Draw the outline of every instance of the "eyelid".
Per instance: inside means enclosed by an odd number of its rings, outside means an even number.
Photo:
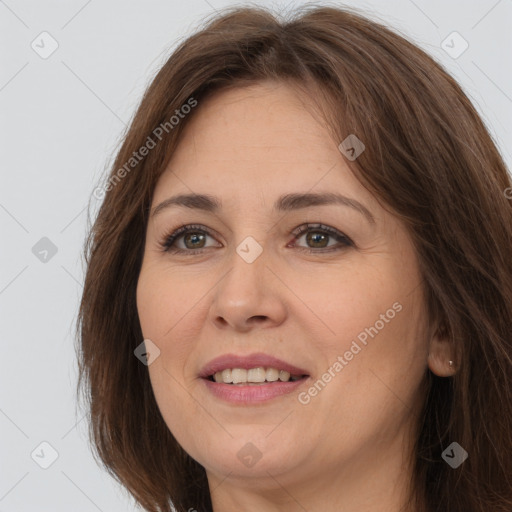
[[[294,230],[291,234],[295,237],[294,240],[306,233],[311,232],[322,232],[337,240],[338,244],[343,242],[345,247],[357,247],[351,238],[339,230],[330,226],[325,225],[321,223],[305,223]],[[333,246],[329,248],[322,248],[318,249],[303,247],[297,247],[312,253],[330,252],[345,248],[343,247],[339,247]]]
[[[311,248],[300,246],[292,246],[299,250],[314,254],[319,254],[338,251],[348,247],[356,247],[356,245],[349,236],[337,229],[320,223],[313,223],[309,222],[299,226],[288,234],[294,237],[293,242],[303,235],[309,232],[323,232],[328,236],[337,240],[338,246],[335,246],[323,248]],[[169,234],[164,235],[163,240],[158,243],[164,252],[178,254],[188,254],[192,255],[202,253],[210,247],[206,247],[195,249],[173,249],[172,245],[183,236],[191,232],[194,233],[198,232],[214,238],[219,235],[213,230],[203,225],[193,224],[187,224],[171,230]],[[342,246],[339,246],[341,242]]]
[[[164,235],[163,240],[159,244],[164,250],[164,252],[175,252],[179,253],[180,251],[185,252],[192,253],[204,250],[204,248],[196,250],[181,250],[179,249],[175,251],[169,248],[173,243],[184,235],[188,234],[190,232],[203,232],[207,235],[213,238],[218,235],[215,231],[203,225],[193,224],[187,224],[179,227],[170,231],[169,233]]]

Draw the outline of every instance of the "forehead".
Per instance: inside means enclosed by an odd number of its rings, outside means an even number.
[[[266,154],[274,155],[287,151],[287,157],[292,158],[295,154],[298,161],[305,153],[301,148],[300,143],[322,145],[325,150],[333,144],[329,137],[325,124],[318,114],[316,115],[311,101],[286,84],[268,82],[252,86],[220,92],[199,104],[194,117],[185,129],[182,142],[190,144],[192,135],[195,145],[194,150],[198,153],[220,154],[223,149],[229,149],[228,158],[244,159],[244,155],[250,151],[251,158],[258,157],[267,159]],[[319,158],[321,148],[307,159]]]
[[[289,192],[306,192],[315,188],[348,194],[358,194],[370,200],[370,195],[355,178],[338,148],[338,142],[333,140],[323,118],[316,109],[314,103],[296,89],[284,83],[267,82],[247,87],[220,91],[203,102],[199,101],[193,116],[186,125],[179,144],[159,182],[155,191],[155,200],[163,200],[170,190],[178,192],[207,192],[224,197],[243,197],[249,201],[251,196],[270,197]]]

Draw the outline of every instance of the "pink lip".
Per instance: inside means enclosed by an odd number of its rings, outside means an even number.
[[[225,401],[235,404],[249,404],[257,402],[263,402],[292,392],[305,383],[309,378],[308,377],[295,381],[284,382],[278,381],[265,384],[253,385],[236,385],[221,383],[217,383],[206,379],[202,379],[207,389],[215,396]]]
[[[292,375],[308,375],[307,371],[292,365],[274,357],[261,353],[257,353],[246,356],[239,356],[232,354],[225,354],[214,359],[205,365],[198,376],[203,378],[207,378],[219,371],[226,369],[231,369],[235,368],[246,369],[261,367],[269,368],[269,367],[287,371]]]
[[[228,354],[215,358],[204,366],[200,373],[207,390],[215,396],[225,401],[235,404],[248,404],[256,402],[263,402],[293,392],[309,378],[307,371],[268,355],[261,353],[258,353],[246,356],[239,356]],[[282,382],[278,381],[265,384],[251,385],[235,385],[215,382],[208,380],[210,376],[219,371],[229,368],[251,369],[256,367],[273,368],[286,371],[293,375],[304,375],[308,377],[295,381]]]

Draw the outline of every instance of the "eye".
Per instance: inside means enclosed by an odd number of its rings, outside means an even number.
[[[336,251],[344,249],[355,245],[350,238],[334,228],[320,224],[306,224],[297,228],[290,234],[294,236],[294,242],[305,236],[306,242],[313,245],[309,247],[291,245],[297,249],[311,253],[319,253]],[[179,228],[169,235],[168,234],[160,244],[164,252],[174,253],[202,254],[207,247],[206,242],[207,237],[213,237],[213,233],[206,227],[199,225],[186,225]],[[339,244],[332,246],[327,243],[329,238],[334,239]],[[185,245],[177,248],[177,242],[181,242]]]
[[[295,241],[305,236],[306,243],[313,245],[309,247],[298,246],[300,250],[304,250],[309,253],[322,252],[328,252],[340,250],[354,245],[351,239],[336,229],[320,224],[308,224],[298,227],[292,234],[295,236],[294,241]],[[339,245],[329,246],[327,243],[329,238],[334,239]],[[329,247],[329,249],[324,250]]]
[[[197,225],[187,225],[179,228],[169,235],[165,237],[164,241],[160,244],[164,252],[177,253],[182,253],[189,252],[200,253],[202,249],[206,247],[205,242],[207,236],[212,236],[210,231],[203,226]],[[181,239],[185,245],[185,248],[174,247],[176,242]]]

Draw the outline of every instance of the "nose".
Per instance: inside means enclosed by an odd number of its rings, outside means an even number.
[[[232,329],[238,332],[247,332],[256,327],[274,327],[280,325],[286,317],[286,302],[284,296],[286,288],[276,276],[274,271],[269,267],[270,259],[264,248],[260,255],[250,263],[234,250],[226,265],[227,270],[214,289],[210,310],[210,318],[219,329]]]

